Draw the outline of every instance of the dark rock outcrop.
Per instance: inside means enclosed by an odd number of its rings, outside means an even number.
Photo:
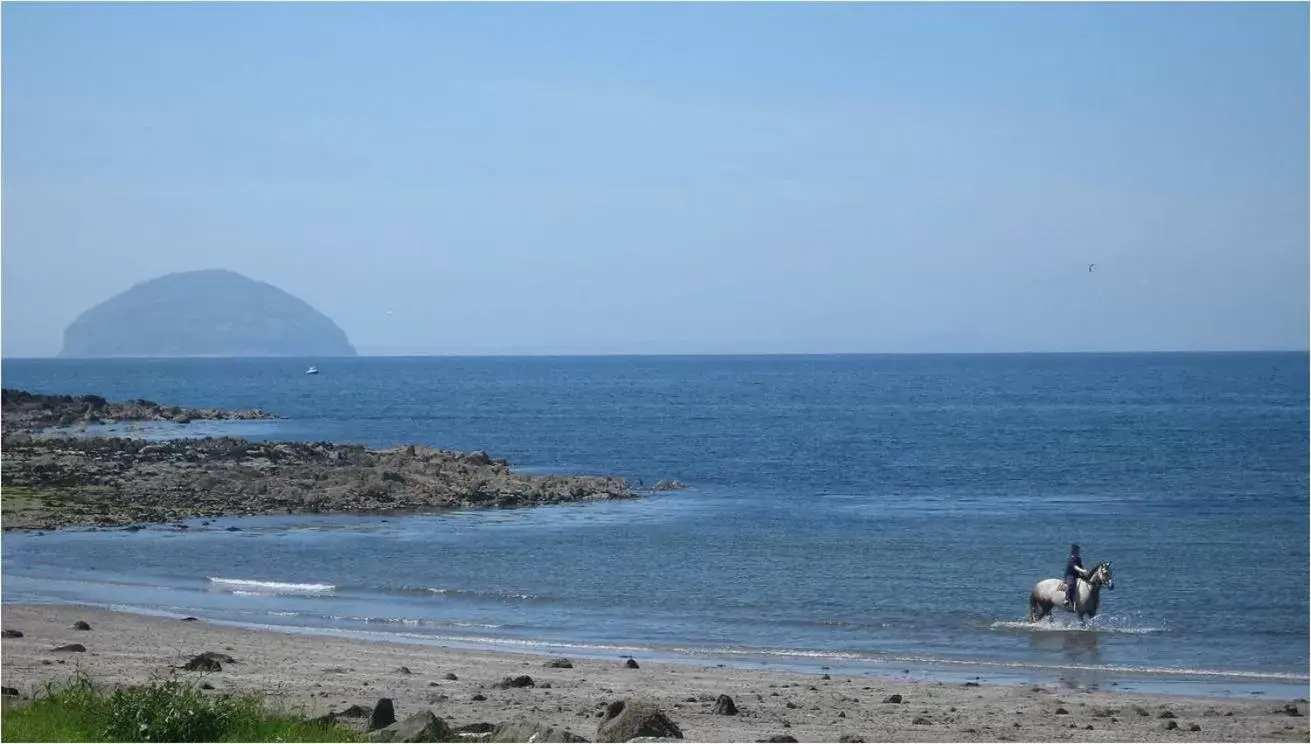
[[[374,731],[388,727],[396,722],[393,703],[390,698],[381,698],[375,705],[370,715],[367,727],[369,731]]]
[[[356,352],[341,329],[327,317],[303,301],[271,285],[224,270],[204,270],[171,274],[140,283],[80,314],[66,330],[60,357],[223,357],[246,356],[273,357],[356,356]]]
[[[0,633],[0,637],[7,638],[23,638],[23,632],[11,629],[4,629]]]
[[[636,737],[683,738],[682,731],[652,702],[630,699],[610,703],[605,710],[596,732],[596,742],[626,742]]]
[[[186,518],[296,513],[347,513],[428,512],[451,509],[525,507],[553,503],[630,498],[635,495],[623,478],[599,476],[526,475],[513,472],[502,460],[419,446],[376,450],[357,445],[304,442],[256,442],[226,436],[150,443],[139,439],[89,436],[33,436],[10,428],[27,425],[42,427],[65,406],[140,405],[140,416],[153,410],[139,401],[115,405],[93,395],[54,403],[21,391],[5,391],[3,424],[6,428],[0,473],[7,495],[23,494],[22,507],[5,512],[4,529],[44,529],[54,526],[84,525],[117,526],[175,522]],[[215,418],[241,415],[206,411]],[[251,417],[268,415],[252,410]]]
[[[738,710],[734,702],[730,696],[726,695],[719,695],[716,701],[714,708],[712,712],[717,715],[725,715],[732,716],[738,714]]]
[[[78,424],[121,422],[216,420],[249,420],[274,419],[279,417],[258,409],[226,410],[211,408],[188,409],[176,406],[167,406],[145,399],[111,402],[98,395],[58,395],[34,393],[19,389],[3,389],[0,393],[0,403],[3,407],[3,429],[6,434],[31,433],[52,427],[67,427]],[[165,449],[165,445],[147,444],[145,448],[146,453]]]

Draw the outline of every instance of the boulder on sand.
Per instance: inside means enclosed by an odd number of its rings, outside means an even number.
[[[404,720],[374,731],[369,735],[370,741],[393,743],[433,742],[449,741],[456,738],[447,723],[430,711],[424,711],[408,717]]]
[[[682,732],[653,702],[630,699],[609,703],[596,731],[596,742],[626,742],[636,737],[683,738]]]
[[[386,728],[397,722],[396,721],[393,703],[390,698],[381,698],[375,705],[370,715],[367,727],[369,731],[373,731]]]

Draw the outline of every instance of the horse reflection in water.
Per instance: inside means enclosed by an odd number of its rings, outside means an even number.
[[[1056,657],[1063,666],[1060,677],[1061,685],[1073,689],[1097,689],[1102,681],[1103,672],[1096,668],[1101,662],[1098,632],[1071,629],[1067,632],[1042,632],[1030,634],[1031,648],[1044,657]]]

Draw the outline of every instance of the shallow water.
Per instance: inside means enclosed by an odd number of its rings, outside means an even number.
[[[636,501],[408,517],[269,517],[127,531],[4,536],[3,600],[86,602],[319,632],[383,634],[401,640],[487,647],[555,649],[579,655],[622,654],[863,672],[1215,694],[1306,694],[1308,657],[1307,355],[1303,354],[858,357],[58,361],[6,360],[3,385],[44,392],[97,394],[194,406],[261,407],[290,417],[282,421],[119,426],[132,436],[169,437],[183,432],[487,450],[528,471],[612,473],[640,479],[681,478],[693,487]],[[1086,562],[1113,560],[1116,586],[1087,630],[1068,623],[1024,623],[1028,591],[1036,580],[1059,575],[1070,541],[1082,543]],[[305,377],[308,362],[324,374]]]

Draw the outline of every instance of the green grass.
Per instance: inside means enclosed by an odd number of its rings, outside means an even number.
[[[86,506],[91,500],[111,495],[113,490],[105,486],[55,487],[45,487],[14,485],[5,485],[0,490],[0,510],[4,513],[17,513],[27,511],[47,511],[65,508]]]
[[[361,740],[357,733],[341,727],[309,723],[288,713],[272,711],[258,695],[204,694],[197,682],[175,678],[160,679],[137,687],[113,690],[98,685],[81,672],[66,682],[47,684],[29,703],[6,706],[0,725],[0,736],[4,741],[31,742],[344,742]]]

